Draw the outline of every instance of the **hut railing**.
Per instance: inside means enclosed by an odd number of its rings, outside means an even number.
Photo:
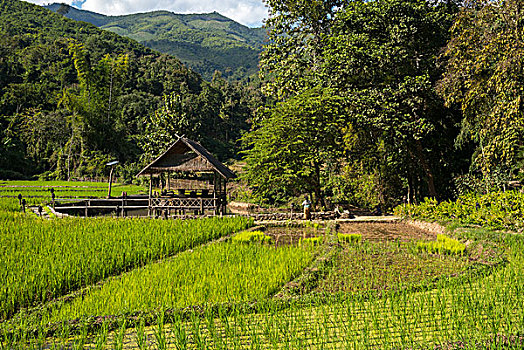
[[[151,207],[155,209],[197,209],[201,210],[210,209],[216,209],[218,202],[218,200],[214,198],[151,198]]]

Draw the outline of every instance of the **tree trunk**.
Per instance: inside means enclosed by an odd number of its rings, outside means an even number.
[[[323,196],[322,193],[320,181],[320,165],[316,161],[314,165],[315,173],[315,177],[313,187],[314,185],[314,190],[316,199],[315,204],[318,204],[318,201],[320,201],[320,205],[324,208],[325,208],[325,201]]]
[[[428,190],[430,196],[437,199],[438,198],[434,181],[434,176],[430,167],[424,156],[421,142],[418,139],[416,142],[416,146],[417,158],[419,161],[421,166],[425,173],[427,178]]]
[[[407,178],[408,180],[408,185],[407,202],[408,204],[412,204],[414,201],[413,202],[414,193],[413,178],[412,176],[408,174]]]

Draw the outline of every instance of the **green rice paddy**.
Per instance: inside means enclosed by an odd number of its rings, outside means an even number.
[[[427,238],[380,239],[380,234],[340,233],[318,227],[313,231],[308,227],[271,231],[271,240],[262,229],[251,234],[241,232],[253,223],[245,218],[219,218],[184,221],[143,219],[79,218],[43,220],[20,212],[10,202],[0,201],[0,254],[1,302],[0,341],[2,348],[54,348],[255,349],[521,349],[524,345],[524,237],[519,233],[495,232],[480,228],[463,228],[460,223],[468,220],[463,212],[471,212],[476,221],[480,214],[464,209],[464,203],[456,206],[409,208],[420,219],[428,212],[432,219],[442,212],[448,220],[452,207],[460,208],[461,222],[453,222],[445,236]],[[502,195],[500,201],[514,196]],[[307,242],[302,231],[308,231]],[[280,293],[284,289],[295,293]]]

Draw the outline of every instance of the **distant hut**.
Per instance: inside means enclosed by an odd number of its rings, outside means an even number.
[[[180,136],[177,141],[172,145],[165,152],[139,172],[137,176],[149,176],[149,215],[156,214],[162,214],[169,215],[174,212],[183,214],[187,211],[203,215],[207,212],[212,212],[216,215],[225,213],[227,202],[227,180],[237,177],[232,171],[214,157],[199,143]],[[159,187],[158,193],[153,193],[153,185],[155,181]]]

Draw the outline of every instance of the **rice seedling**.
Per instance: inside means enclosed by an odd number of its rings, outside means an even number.
[[[324,240],[323,236],[316,236],[318,237],[301,238],[299,241],[299,246],[303,246],[312,245],[317,246],[322,244]]]
[[[232,237],[232,241],[234,242],[241,243],[251,243],[256,242],[267,243],[271,242],[271,237],[264,234],[264,232],[260,231],[244,231],[239,233]]]
[[[183,252],[171,259],[136,269],[117,278],[110,279],[99,288],[90,289],[83,295],[63,304],[59,304],[56,309],[50,310],[48,322],[56,322],[63,320],[95,315],[116,315],[147,310],[181,308],[193,305],[202,305],[228,302],[249,301],[266,298],[272,295],[286,282],[298,274],[313,259],[316,249],[310,246],[302,248],[291,246],[275,248],[267,245],[247,245],[222,242]]]
[[[437,241],[423,242],[417,242],[417,249],[431,253],[446,254],[463,255],[465,251],[466,246],[462,243],[443,234],[437,234]]]
[[[338,233],[337,235],[339,242],[354,243],[360,243],[362,240],[362,235],[360,234],[348,234]]]
[[[395,242],[378,242],[366,241],[359,245],[349,244],[343,245],[341,250],[336,256],[332,263],[332,267],[325,277],[318,282],[316,292],[337,292],[342,291],[356,293],[361,293],[367,291],[372,291],[398,289],[430,282],[436,278],[458,273],[466,269],[469,263],[467,258],[449,256],[444,259],[439,257],[412,249],[412,243],[403,243],[399,245]]]
[[[149,329],[144,320],[137,320],[137,343],[158,348],[269,349],[361,349],[370,348],[393,349],[462,348],[522,348],[524,329],[524,236],[478,229],[461,229],[453,232],[456,242],[447,237],[439,238],[434,243],[452,242],[459,254],[435,255],[417,247],[417,243],[373,241],[364,240],[358,244],[334,244],[340,251],[336,253],[327,277],[320,280],[315,293],[283,300],[271,297],[277,289],[300,273],[312,260],[319,249],[314,244],[274,247],[261,244],[235,244],[226,241],[188,250],[164,261],[148,265],[108,280],[101,286],[89,289],[83,300],[79,295],[42,314],[41,324],[95,315],[135,315],[137,310],[141,312],[161,312],[166,308],[176,309],[198,305],[197,312],[156,319]],[[431,210],[412,208],[422,217],[433,220],[447,220],[455,215],[462,223],[473,217],[483,220],[488,216],[475,216],[470,206],[477,203],[469,201],[469,207],[463,203]],[[41,344],[23,331],[32,326],[20,318],[19,331],[13,333],[0,326],[1,342],[5,348],[27,347],[29,343]],[[107,336],[107,325],[92,335],[94,348],[110,347],[114,338]],[[0,219],[9,225],[20,220],[14,213],[7,215],[0,213]],[[518,227],[518,214],[502,222],[509,227]],[[70,347],[65,340],[56,342],[56,347]],[[227,302],[228,307],[214,308],[221,301]],[[144,225],[140,234],[147,235],[150,228]],[[123,257],[106,247],[107,254]],[[469,240],[467,251],[459,244]],[[396,287],[377,291],[383,285]],[[432,283],[419,283],[429,278]],[[503,216],[501,210],[494,218]],[[485,253],[482,257],[475,249]],[[246,305],[259,305],[253,309]],[[69,339],[68,330],[63,330]],[[156,344],[147,343],[147,338]]]

